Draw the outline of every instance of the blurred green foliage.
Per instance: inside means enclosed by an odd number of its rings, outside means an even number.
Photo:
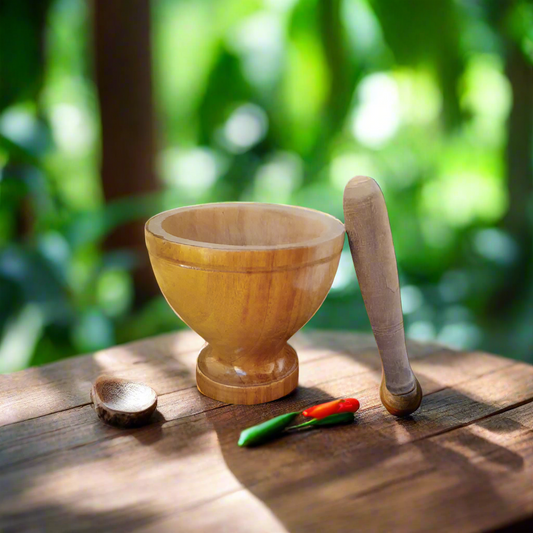
[[[163,192],[155,197],[104,203],[99,173],[99,110],[93,77],[89,4],[82,0],[16,1],[0,2],[0,371],[11,371],[181,327],[161,296],[137,306],[132,272],[138,260],[129,250],[106,250],[101,244],[111,229],[127,221],[163,209],[196,203],[236,200],[286,203],[316,208],[342,218],[342,195],[345,184],[355,174],[368,174],[379,181],[387,201],[399,264],[407,335],[420,339],[433,339],[464,348],[482,348],[533,362],[533,288],[529,258],[532,217],[519,215],[521,241],[515,225],[507,225],[514,176],[510,168],[523,168],[530,179],[532,146],[512,151],[513,61],[526,73],[533,60],[533,6],[527,1],[484,2],[441,0],[157,0],[152,3],[153,74],[160,144],[157,166]],[[344,250],[331,294],[307,327],[369,330],[348,249]],[[511,280],[519,289],[510,302],[501,297]],[[515,109],[515,113],[532,115],[532,108]]]

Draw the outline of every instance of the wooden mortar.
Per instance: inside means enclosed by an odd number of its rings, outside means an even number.
[[[154,272],[161,290],[169,304],[182,320],[208,342],[199,355],[196,373],[198,389],[205,395],[223,402],[238,404],[256,404],[271,401],[290,393],[298,385],[298,359],[295,351],[287,342],[316,312],[327,295],[336,273],[344,240],[344,225],[334,217],[311,209],[262,203],[218,203],[179,208],[158,214],[147,222],[145,231],[147,247]]]

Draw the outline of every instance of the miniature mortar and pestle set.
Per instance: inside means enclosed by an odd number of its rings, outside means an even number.
[[[388,215],[383,195],[375,180],[359,175],[350,181],[344,190],[345,225],[332,216],[312,209],[282,205],[258,203],[215,203],[173,209],[154,216],[146,223],[145,234],[151,264],[161,291],[174,312],[208,343],[199,354],[196,370],[197,387],[202,394],[225,403],[253,405],[272,401],[291,393],[298,386],[298,356],[287,341],[311,319],[326,298],[335,277],[346,233],[362,295],[382,362],[383,373],[380,391],[381,400],[386,409],[395,416],[406,416],[417,410],[422,400],[422,390],[410,366],[405,340],[397,266]],[[98,378],[91,392],[97,413],[106,421],[125,426],[145,423],[155,408],[158,399],[150,387],[109,378]]]

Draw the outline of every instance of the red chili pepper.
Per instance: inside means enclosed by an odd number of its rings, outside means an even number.
[[[344,400],[338,404],[336,413],[341,413],[350,412],[354,413],[358,410],[360,406],[360,402],[357,399],[351,398]]]
[[[321,419],[333,414],[350,412],[355,413],[360,407],[359,401],[353,398],[341,399],[332,401],[314,406],[303,411],[303,416]]]
[[[305,410],[302,414],[306,417],[321,418],[328,416],[337,412],[337,405],[343,400],[341,399],[340,399],[317,405]]]

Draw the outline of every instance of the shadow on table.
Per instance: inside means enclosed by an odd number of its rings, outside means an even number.
[[[107,511],[76,511],[69,506],[51,505],[32,508],[32,513],[5,513],[2,517],[2,533],[19,533],[23,531],[34,532],[86,532],[99,531],[107,533],[118,532],[122,533],[148,526],[159,519],[159,515],[144,511],[137,506],[128,506],[119,510]]]
[[[479,401],[453,388],[448,388],[426,376],[421,376],[429,388],[438,391],[425,397],[420,411],[405,419],[395,419],[380,406],[368,409],[358,417],[357,427],[341,427],[308,431],[284,437],[258,448],[244,449],[237,447],[239,429],[230,421],[231,413],[214,411],[205,414],[217,433],[224,460],[241,485],[267,506],[289,532],[328,527],[333,530],[349,530],[355,523],[359,527],[413,529],[420,528],[424,520],[437,526],[444,517],[440,512],[468,522],[485,510],[498,509],[498,517],[514,516],[509,503],[500,494],[495,484],[494,468],[503,473],[521,472],[525,465],[521,455],[471,431],[467,426],[473,418],[471,414],[493,412],[499,408]],[[270,410],[270,417],[295,409],[295,404],[327,401],[328,395],[319,388],[309,389],[300,387],[298,392],[283,400],[286,409]],[[497,433],[506,433],[528,429],[521,424],[500,413],[497,423],[490,427],[490,418],[475,423]],[[368,366],[379,384],[380,374],[379,357],[376,350],[375,361]],[[248,426],[259,422],[261,417],[250,417]],[[434,509],[423,519],[419,514]],[[356,352],[349,355],[361,362]]]

